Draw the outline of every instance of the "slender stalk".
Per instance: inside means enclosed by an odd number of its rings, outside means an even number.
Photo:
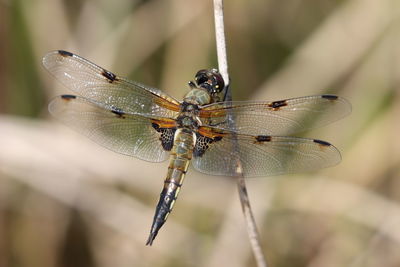
[[[214,15],[215,25],[216,43],[218,62],[218,68],[225,82],[227,88],[229,89],[229,81],[230,83],[229,77],[227,59],[226,46],[224,26],[223,4],[223,0],[214,0]]]
[[[243,213],[246,221],[247,229],[252,250],[256,260],[258,267],[268,267],[261,247],[259,234],[257,228],[251,208],[246,187],[242,165],[237,155],[237,165],[236,172],[238,191]],[[225,82],[226,86],[225,90],[227,90],[226,97],[226,101],[232,101],[232,97],[230,87],[230,82],[228,70],[225,35],[224,29],[223,0],[214,0],[214,12],[215,26],[216,40],[218,63],[219,70]],[[230,123],[234,124],[234,117],[230,115],[229,118]],[[237,141],[235,146],[237,149]]]

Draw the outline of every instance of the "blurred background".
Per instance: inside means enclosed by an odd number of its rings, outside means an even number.
[[[256,266],[251,252],[235,183],[232,179],[206,176],[192,170],[188,174],[174,211],[151,247],[145,245],[168,163],[153,164],[117,154],[100,147],[51,118],[46,110],[49,99],[58,94],[71,92],[59,84],[41,65],[41,58],[50,50],[63,49],[76,53],[115,73],[163,90],[178,99],[188,90],[187,83],[199,69],[217,67],[214,33],[212,1],[179,0],[121,1],[94,0],[0,0],[0,266],[58,267],[155,266]],[[247,180],[248,190],[262,240],[264,252],[271,266],[335,267],[340,266],[400,266],[400,107],[399,88],[400,66],[400,2],[396,0],[254,0],[244,1],[225,1],[225,18],[229,68],[234,100],[275,100],[308,95],[331,93],[345,97],[352,103],[353,111],[350,116],[326,127],[308,132],[304,136],[330,141],[341,150],[343,159],[340,165],[319,172]]]

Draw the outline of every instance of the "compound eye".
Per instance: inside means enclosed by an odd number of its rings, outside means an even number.
[[[195,76],[195,80],[196,82],[199,87],[204,87],[201,85],[204,85],[208,83],[208,70],[203,69],[203,70],[198,71]]]
[[[214,89],[216,92],[217,93],[221,92],[224,88],[225,87],[224,80],[218,70],[214,69],[212,69],[213,81],[213,85]]]
[[[213,69],[209,70],[202,70],[198,71],[195,77],[195,80],[198,86],[204,88],[213,94],[218,93],[222,91],[224,87],[224,81],[220,73],[216,69]]]

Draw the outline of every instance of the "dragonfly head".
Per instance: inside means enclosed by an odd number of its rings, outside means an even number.
[[[219,94],[221,93],[225,86],[224,81],[221,75],[217,69],[212,69],[208,70],[205,69],[198,71],[195,76],[195,85],[200,88],[204,88],[210,95],[213,100],[215,100],[219,99]]]

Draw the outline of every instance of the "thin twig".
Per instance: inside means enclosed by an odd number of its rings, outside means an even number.
[[[236,171],[237,183],[241,205],[247,226],[248,233],[252,250],[258,266],[267,267],[267,264],[261,247],[259,234],[257,228],[251,208],[246,187],[242,165],[237,155],[237,166]],[[223,0],[214,0],[214,13],[215,23],[216,41],[218,61],[218,68],[226,84],[227,96],[225,100],[232,101],[232,98],[230,88],[230,83],[228,70],[225,35],[224,29],[223,4]],[[230,114],[230,123],[234,124],[234,118]],[[237,148],[237,141],[234,147]]]
[[[214,12],[215,26],[216,42],[218,62],[218,67],[227,87],[229,88],[229,77],[227,59],[226,46],[224,26],[223,5],[223,0],[214,0]]]

